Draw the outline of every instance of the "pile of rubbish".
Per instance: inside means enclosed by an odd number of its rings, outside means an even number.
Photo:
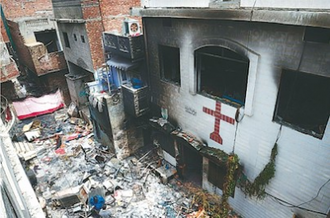
[[[158,154],[157,149],[153,146],[144,146],[132,156],[119,161],[114,154],[109,152],[108,148],[94,140],[93,128],[88,119],[69,116],[65,108],[53,113],[21,121],[12,129],[11,133],[15,148],[25,167],[28,176],[46,216],[59,218],[72,217],[116,217],[120,218],[139,217],[162,217],[166,218],[193,217],[213,217],[194,201],[194,193],[185,188],[185,184],[174,178],[166,182],[154,173],[155,169],[161,165],[168,165]],[[90,200],[97,195],[105,201],[96,215]]]

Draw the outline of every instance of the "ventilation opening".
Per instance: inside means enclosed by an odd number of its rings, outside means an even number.
[[[82,34],[81,36],[81,39],[82,43],[85,43],[85,38]]]
[[[70,48],[70,44],[69,40],[68,35],[66,32],[63,32],[63,36],[65,45],[65,47]]]
[[[274,118],[275,121],[293,128],[301,132],[320,138],[322,138],[330,115],[330,78],[321,76],[314,75],[297,71],[283,70],[281,78],[279,93],[277,101],[277,109]]]

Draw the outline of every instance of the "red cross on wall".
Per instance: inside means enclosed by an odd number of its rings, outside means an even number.
[[[220,120],[223,120],[234,125],[235,121],[234,119],[222,114],[221,113],[221,104],[220,102],[216,102],[216,109],[214,110],[208,109],[210,108],[203,107],[203,112],[204,112],[211,115],[215,117],[214,131],[210,134],[210,138],[216,142],[220,144],[222,144],[223,141],[219,133],[220,131]]]

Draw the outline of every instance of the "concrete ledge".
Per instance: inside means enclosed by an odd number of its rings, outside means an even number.
[[[308,26],[330,28],[330,11],[317,11],[285,10],[280,10],[254,9],[252,12],[252,9],[207,9],[201,8],[197,9],[193,8],[188,9],[168,8],[132,8],[131,15],[136,16],[146,17],[163,18],[167,17],[174,18],[197,19],[220,20],[227,20],[246,21],[259,22],[274,23],[291,25]]]

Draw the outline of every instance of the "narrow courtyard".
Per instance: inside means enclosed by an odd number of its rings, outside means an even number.
[[[330,0],[299,1],[293,0],[113,0],[2,0],[0,4],[0,89],[0,218],[225,218],[330,218]]]
[[[166,218],[189,217],[216,217],[219,212],[220,196],[209,194],[196,184],[179,179],[176,173],[176,169],[162,157],[161,148],[154,145],[145,145],[131,156],[119,161],[114,154],[108,151],[108,148],[94,140],[93,127],[89,121],[82,118],[70,117],[67,112],[67,107],[49,114],[23,120],[13,127],[10,132],[16,152],[20,158],[38,199],[47,217],[61,218],[68,217],[94,217],[89,200],[92,196],[100,195],[105,199],[105,203],[99,214],[103,217],[115,217],[120,218],[127,217],[162,217]],[[231,210],[228,217],[240,217]]]

